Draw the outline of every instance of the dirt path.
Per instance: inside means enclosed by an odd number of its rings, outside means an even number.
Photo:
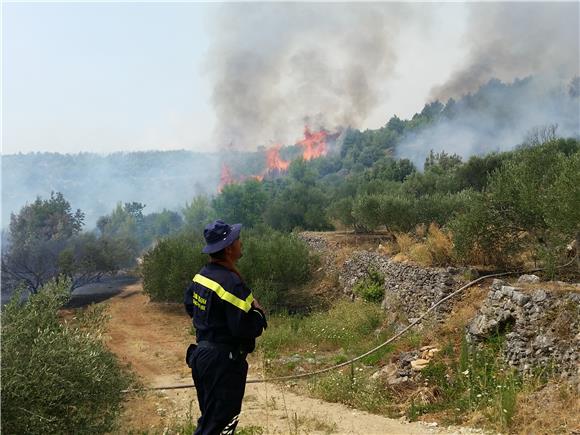
[[[111,318],[108,329],[107,343],[122,361],[129,363],[145,386],[161,386],[191,383],[190,373],[183,359],[184,350],[191,341],[189,317],[178,306],[152,303],[143,292],[140,283],[124,287],[120,294],[107,301]],[[239,427],[260,426],[266,434],[308,433],[371,434],[394,434],[465,433],[464,429],[459,431],[431,427],[423,423],[406,423],[356,410],[340,404],[329,403],[295,394],[286,387],[270,384],[248,384]],[[146,430],[162,433],[165,428],[188,418],[198,419],[199,413],[194,389],[166,390],[129,395],[121,420],[121,433]],[[250,376],[254,378],[262,375],[254,362],[250,360]]]

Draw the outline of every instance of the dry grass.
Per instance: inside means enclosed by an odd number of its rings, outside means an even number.
[[[396,233],[396,244],[386,248],[391,254],[395,254],[393,260],[402,262],[410,260],[424,266],[444,266],[454,264],[453,251],[453,242],[450,233],[443,231],[436,223],[431,223],[428,228],[424,224],[416,226],[414,235],[405,233]]]
[[[404,233],[396,233],[396,243],[398,248],[398,252],[408,256],[410,252],[411,247],[415,244],[415,242],[411,235]]]
[[[465,290],[460,300],[455,304],[451,313],[446,318],[437,330],[433,330],[431,333],[442,345],[445,341],[460,342],[465,330],[465,326],[473,319],[486,298],[489,291],[489,283],[482,283],[478,285]]]
[[[521,393],[518,398],[517,412],[514,417],[512,429],[513,433],[532,434],[578,433],[580,429],[580,397],[577,385],[560,381],[551,381],[542,388],[532,389]]]
[[[528,283],[519,283],[515,282],[511,285],[525,292],[531,292],[537,289],[547,290],[551,293],[557,294],[572,293],[580,293],[580,284],[568,283],[564,282],[552,281],[542,282],[534,284]]]
[[[417,243],[412,245],[410,249],[408,254],[410,258],[415,262],[425,266],[429,266],[433,265],[433,257],[427,245],[421,243]]]
[[[427,227],[424,223],[417,225],[415,228],[415,234],[417,237],[422,239],[426,237],[427,233]]]
[[[427,248],[432,258],[432,263],[439,266],[448,265],[453,262],[453,242],[450,233],[443,231],[436,223],[431,223],[429,227],[426,242]]]

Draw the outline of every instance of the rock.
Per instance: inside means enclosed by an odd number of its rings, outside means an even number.
[[[517,282],[520,283],[526,283],[533,284],[538,283],[540,282],[540,278],[538,276],[531,274],[524,274],[519,277]]]
[[[506,285],[506,282],[500,279],[493,279],[492,284],[491,286],[492,290],[499,290],[504,286]]]
[[[522,373],[531,372],[550,363],[554,371],[564,377],[574,376],[580,366],[580,354],[572,343],[577,343],[580,338],[580,314],[577,308],[580,303],[580,292],[550,292],[540,289],[535,290],[531,295],[513,287],[503,285],[499,288],[499,283],[495,282],[478,312],[468,324],[466,330],[466,340],[476,347],[486,338],[497,331],[505,331],[504,360]]]
[[[424,369],[429,363],[429,360],[425,359],[416,359],[418,360],[411,361],[411,366],[412,370],[416,371],[420,371]]]
[[[537,302],[541,302],[545,300],[546,300],[547,296],[546,292],[540,289],[537,289],[532,295],[532,300],[537,303]]]
[[[512,300],[519,306],[525,306],[530,300],[531,299],[529,295],[519,292],[514,292],[512,296]]]

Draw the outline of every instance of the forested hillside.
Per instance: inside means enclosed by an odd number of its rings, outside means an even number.
[[[163,251],[159,258],[168,258],[194,246],[204,224],[217,217],[245,224],[246,228],[266,226],[275,231],[348,229],[362,234],[384,229],[401,240],[409,236],[422,245],[406,249],[409,258],[425,264],[515,265],[531,261],[552,265],[565,254],[566,244],[578,237],[580,168],[580,126],[570,120],[578,115],[578,79],[571,82],[570,88],[539,96],[533,104],[546,103],[545,116],[526,117],[526,113],[509,110],[514,100],[519,108],[534,90],[532,78],[505,84],[493,79],[476,93],[454,101],[429,103],[408,121],[394,116],[380,129],[360,131],[349,127],[335,132],[305,128],[304,138],[289,146],[274,145],[249,152],[227,147],[217,154],[197,154],[186,151],[64,155],[43,153],[3,156],[3,227],[8,230],[3,248],[3,271],[16,282],[25,281],[32,292],[52,278],[63,274],[79,285],[132,264],[135,258],[164,238],[173,237],[173,242],[157,245]],[[453,142],[468,129],[471,133],[459,151]],[[449,148],[441,140],[445,128],[448,132]],[[415,161],[417,149],[425,156],[419,165]],[[435,248],[429,237],[446,246]],[[178,280],[184,272],[177,266]],[[514,139],[527,126],[526,133]]]

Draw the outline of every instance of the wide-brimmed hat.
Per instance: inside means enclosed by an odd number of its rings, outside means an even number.
[[[218,252],[231,245],[239,237],[242,226],[240,223],[229,225],[221,220],[217,220],[205,226],[204,233],[204,237],[207,245],[203,248],[202,253],[210,254]]]

